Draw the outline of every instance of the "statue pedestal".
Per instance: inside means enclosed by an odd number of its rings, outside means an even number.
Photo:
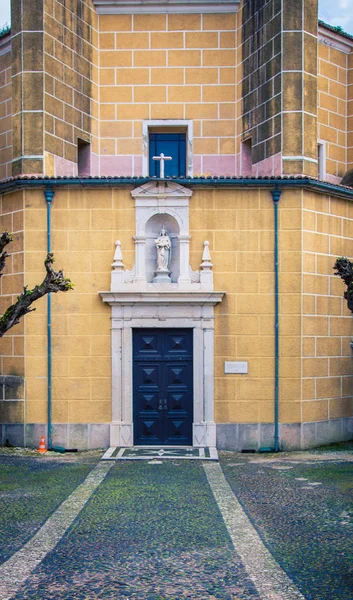
[[[172,283],[171,282],[170,274],[171,272],[167,269],[164,270],[162,269],[155,271],[155,276],[153,279],[153,283],[160,284]]]

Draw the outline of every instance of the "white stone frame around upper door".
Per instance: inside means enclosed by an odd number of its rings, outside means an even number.
[[[158,129],[158,132],[163,133],[163,130],[170,133],[172,129],[176,133],[181,133],[186,132],[187,142],[186,146],[187,164],[187,177],[193,177],[193,120],[144,120],[142,123],[142,137],[143,141],[142,158],[142,174],[145,178],[149,176],[149,135],[152,129]]]

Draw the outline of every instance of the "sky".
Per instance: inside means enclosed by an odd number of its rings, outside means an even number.
[[[353,13],[352,0],[319,0],[319,18],[324,21],[334,26],[340,26],[348,33],[353,34]],[[2,28],[5,24],[10,25],[10,0],[0,0],[0,28]]]
[[[10,0],[0,0],[0,29],[4,27],[6,24],[9,25],[11,20],[10,15]]]
[[[336,26],[340,26],[348,33],[353,35],[353,11],[352,0],[335,0],[334,2],[331,0],[319,0],[319,18],[329,24]]]

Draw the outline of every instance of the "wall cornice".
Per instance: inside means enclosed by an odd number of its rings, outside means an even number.
[[[353,201],[353,188],[304,176],[244,177],[205,177],[201,176],[170,179],[162,180],[169,181],[194,188],[232,188],[236,189],[243,188],[279,189],[283,191],[288,188],[298,188],[343,198]],[[0,182],[0,194],[8,193],[20,189],[47,189],[58,189],[62,187],[75,189],[85,187],[93,189],[98,189],[124,187],[130,189],[156,179],[147,177],[125,177],[121,176],[103,177],[53,177],[19,176]]]
[[[98,14],[144,14],[189,13],[233,13],[237,12],[240,4],[240,0],[220,0],[216,1],[212,0],[93,0],[93,3],[96,8]]]
[[[104,302],[112,306],[116,305],[141,306],[149,306],[152,304],[160,306],[181,305],[189,306],[194,304],[199,306],[206,305],[214,306],[222,301],[225,292],[221,291],[206,291],[158,290],[145,292],[135,291],[126,291],[116,292],[104,291],[98,292]]]
[[[12,46],[11,41],[11,33],[9,30],[8,34],[7,34],[0,38],[0,56],[12,51],[11,50]]]
[[[330,30],[325,27],[319,25],[318,32],[318,39],[319,43],[331,47],[340,51],[348,55],[353,49],[353,40],[351,40],[347,37],[343,37],[343,36]]]

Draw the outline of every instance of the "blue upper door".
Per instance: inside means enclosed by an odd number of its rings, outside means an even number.
[[[151,133],[149,136],[149,172],[150,176],[160,177],[160,161],[154,161],[152,157],[154,156],[158,156],[162,153],[166,156],[172,157],[172,160],[165,161],[165,177],[182,176],[186,176],[186,133]]]

